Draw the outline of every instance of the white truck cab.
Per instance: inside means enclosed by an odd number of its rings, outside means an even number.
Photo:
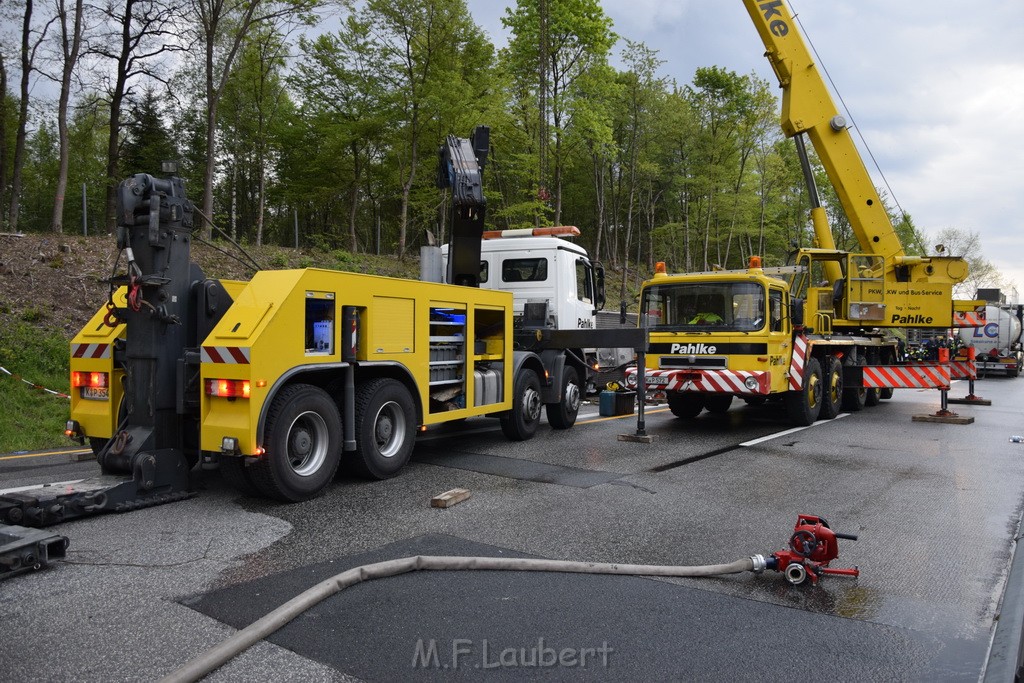
[[[591,261],[583,248],[561,237],[578,235],[580,230],[570,225],[549,228],[494,231],[485,232],[481,250],[480,287],[512,292],[514,297],[514,314],[518,326],[558,329],[596,329],[595,315],[604,305],[604,270],[600,264]],[[441,247],[445,270],[447,266],[448,244]]]

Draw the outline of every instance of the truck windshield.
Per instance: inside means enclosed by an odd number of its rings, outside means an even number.
[[[749,282],[726,282],[722,283],[676,283],[651,286],[644,290],[641,306],[641,312],[646,326],[653,331],[738,331],[747,332],[763,329],[765,322],[765,290],[761,284]]]

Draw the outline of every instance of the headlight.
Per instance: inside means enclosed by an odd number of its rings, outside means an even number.
[[[755,391],[760,388],[760,384],[757,378],[753,376],[748,376],[744,381],[744,385],[748,390]]]
[[[633,373],[626,376],[625,381],[628,387],[636,387],[637,383],[637,373]]]

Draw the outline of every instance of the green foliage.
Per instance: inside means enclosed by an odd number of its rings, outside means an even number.
[[[160,107],[160,101],[156,91],[150,86],[143,91],[138,99],[130,101],[125,127],[125,139],[122,149],[121,167],[125,169],[130,169],[130,173],[145,173],[162,177],[162,161],[177,161],[179,153],[174,139],[167,128]]]
[[[560,223],[581,227],[579,242],[598,258],[631,274],[665,259],[676,271],[742,266],[751,254],[761,254],[767,264],[783,264],[792,245],[812,246],[808,196],[793,146],[781,135],[775,85],[713,65],[697,69],[687,84],[667,80],[657,51],[616,35],[598,0],[547,0],[547,68],[539,74],[540,7],[534,0],[516,0],[502,19],[512,35],[500,55],[468,13],[464,0],[342,0],[339,20],[318,36],[293,40],[286,24],[258,20],[232,49],[240,16],[229,11],[212,35],[217,73],[233,54],[218,104],[215,150],[206,150],[207,98],[203,49],[188,51],[165,92],[155,79],[142,84],[124,105],[120,175],[158,171],[158,161],[178,154],[189,198],[200,207],[207,156],[215,154],[214,221],[227,233],[248,244],[308,245],[325,253],[322,263],[348,269],[352,255],[389,252],[414,253],[428,230],[441,240],[447,235],[448,201],[435,185],[436,151],[447,135],[467,136],[477,123],[491,126],[491,148],[484,180],[488,228],[518,228]],[[89,232],[103,227],[108,110],[105,92],[84,90],[73,104],[70,125],[70,170],[64,221],[66,232],[80,230],[84,184]],[[30,231],[48,231],[57,169],[57,142],[51,113],[34,106],[25,158],[20,227]],[[860,248],[831,185],[810,149],[821,200],[839,249]],[[910,218],[893,209],[882,195],[907,254],[925,254],[924,242]],[[318,4],[315,0],[288,0],[273,5],[291,19]],[[9,134],[14,130],[17,100],[6,96],[2,104]],[[612,51],[619,50],[620,69],[608,64]]]
[[[68,399],[49,394],[26,384],[21,378],[40,386],[66,394],[69,386],[69,345],[61,333],[42,331],[38,326],[21,323],[0,325],[0,365],[19,377],[15,378],[0,372],[0,391],[4,397],[4,410],[0,411],[0,453],[22,450],[31,450],[70,445],[63,433],[64,423],[68,417],[70,405]]]

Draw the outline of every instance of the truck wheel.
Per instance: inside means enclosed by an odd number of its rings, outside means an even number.
[[[414,402],[406,386],[397,380],[388,378],[379,378],[360,384],[356,389],[355,423],[356,452],[353,464],[360,475],[375,479],[385,479],[396,475],[408,462],[415,444],[416,414]]]
[[[843,389],[842,409],[851,412],[857,412],[863,409],[866,403],[867,391],[864,387],[852,387]],[[855,365],[864,365],[863,361],[859,361]]]
[[[814,358],[809,358],[806,365],[802,389],[798,391],[792,391],[785,394],[787,412],[792,422],[798,426],[808,426],[814,423],[819,416],[821,410],[823,389],[822,372],[819,361]]]
[[[892,398],[894,394],[894,388],[889,387],[879,389],[879,398],[883,400],[887,400]]]
[[[727,412],[733,400],[732,394],[717,394],[705,397],[704,403],[705,407],[710,413],[719,414],[723,414]]]
[[[245,465],[243,456],[221,456],[219,463],[219,469],[225,482],[240,493],[246,496],[255,497],[259,495],[260,490],[253,481],[248,470]]]
[[[248,468],[253,485],[265,496],[285,502],[298,502],[315,497],[331,482],[339,464],[341,451],[342,429],[338,407],[328,394],[320,388],[304,384],[295,384],[283,389],[274,400],[268,413],[265,430],[265,454]]]
[[[677,418],[690,419],[697,417],[704,408],[704,399],[700,394],[692,393],[678,393],[669,395],[668,400],[668,405],[671,411]]]
[[[576,420],[581,403],[583,390],[580,384],[576,368],[566,365],[563,370],[563,377],[562,400],[556,404],[546,404],[545,409],[548,422],[554,429],[567,429],[572,427]]]
[[[823,369],[823,387],[820,413],[818,418],[828,420],[833,419],[838,415],[841,409],[843,390],[843,378],[841,362],[834,356],[825,356],[825,361]]]
[[[536,373],[532,369],[524,368],[520,372],[515,381],[513,392],[511,410],[500,417],[501,428],[507,439],[515,441],[524,441],[530,439],[535,433],[539,424],[541,407],[540,383]]]
[[[1007,376],[1010,378],[1015,378],[1019,376],[1020,372],[1020,363],[1010,368],[1007,372]]]

